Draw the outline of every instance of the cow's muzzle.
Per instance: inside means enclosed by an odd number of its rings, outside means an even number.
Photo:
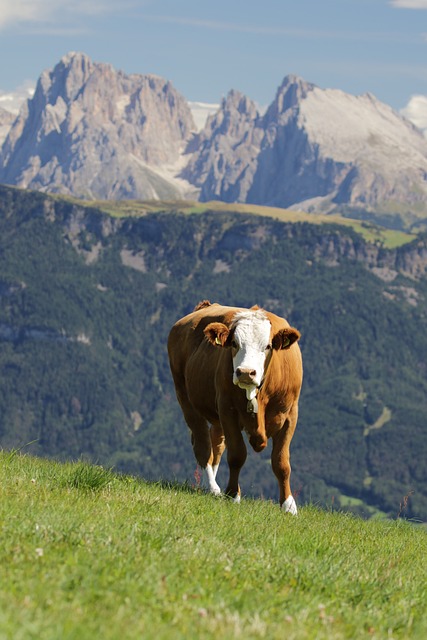
[[[246,385],[248,386],[256,384],[256,377],[257,373],[255,369],[251,369],[247,368],[237,367],[235,371],[235,375],[237,379],[237,384],[242,385]]]

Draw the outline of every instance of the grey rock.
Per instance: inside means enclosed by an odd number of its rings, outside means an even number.
[[[287,76],[278,90],[275,99],[262,118],[257,113],[243,119],[242,110],[237,108],[235,96],[230,95],[199,136],[184,175],[201,189],[201,200],[217,199],[291,208],[314,212],[340,212],[361,217],[382,217],[383,222],[394,216],[394,226],[404,226],[427,216],[427,140],[418,129],[396,112],[369,94],[356,97],[337,90],[323,90],[294,76]],[[245,99],[239,95],[239,104]]]
[[[3,143],[9,132],[12,125],[16,118],[16,115],[1,107],[0,108],[0,148]]]
[[[201,131],[197,132],[189,105],[167,80],[151,75],[127,75],[106,64],[95,63],[82,53],[71,53],[64,57],[54,69],[41,74],[34,96],[23,106],[17,119],[0,111],[0,133],[8,134],[0,152],[0,181],[8,184],[92,199],[183,199],[216,200],[286,207],[316,213],[339,213],[376,221],[389,226],[425,230],[427,226],[427,139],[413,124],[371,95],[353,96],[338,90],[322,89],[295,76],[286,76],[264,116],[260,114],[254,102],[237,91],[231,91]]]
[[[251,186],[257,163],[263,131],[260,127],[260,116],[254,103],[238,91],[231,91],[222,102],[217,113],[209,117],[204,128],[194,139],[188,147],[189,161],[182,173],[183,177],[200,189],[200,200],[205,201],[213,199],[229,202],[245,202]]]
[[[127,75],[106,64],[95,63],[83,54],[73,53],[64,57],[52,71],[46,71],[40,76],[34,96],[21,111],[4,144],[0,158],[0,181],[19,186],[92,198],[171,198],[182,196],[182,186],[173,179],[173,171],[166,170],[179,161],[183,149],[195,128],[194,122],[188,104],[169,82],[153,75]]]

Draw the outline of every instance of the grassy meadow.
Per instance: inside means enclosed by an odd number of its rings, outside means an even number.
[[[364,521],[348,514],[322,511],[314,506],[301,507],[298,517],[285,516],[274,503],[247,499],[238,506],[226,499],[210,497],[196,487],[147,483],[81,462],[62,464],[9,452],[0,452],[0,640],[132,639],[251,638],[327,639],[350,638],[427,638],[426,585],[427,532],[403,520]]]
[[[272,218],[282,222],[295,223],[308,223],[318,225],[339,225],[350,228],[361,236],[365,241],[382,245],[385,249],[394,249],[414,240],[415,235],[407,231],[389,229],[375,223],[347,217],[337,214],[315,214],[276,207],[237,203],[226,203],[219,201],[202,202],[182,201],[138,201],[134,200],[108,201],[88,201],[84,203],[80,200],[69,198],[69,200],[88,207],[95,207],[113,217],[137,217],[151,213],[166,211],[174,211],[189,214],[202,214],[209,211],[228,212]]]

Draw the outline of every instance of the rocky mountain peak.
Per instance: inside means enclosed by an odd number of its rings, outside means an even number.
[[[236,90],[230,90],[226,97],[222,102],[222,107],[223,111],[231,111],[235,110],[242,115],[247,115],[253,118],[257,116],[258,112],[256,108],[255,103],[247,97],[247,96]]]
[[[275,98],[268,109],[264,117],[265,126],[272,122],[276,122],[282,114],[286,114],[290,110],[297,108],[300,104],[315,87],[315,85],[308,83],[298,76],[290,74],[286,76],[277,90]]]
[[[233,90],[223,100],[217,112],[209,117],[204,129],[195,137],[188,149],[191,154],[182,175],[185,179],[201,188],[200,200],[215,199],[230,201],[244,200],[249,189],[254,169],[254,160],[258,154],[263,133],[258,124],[260,117],[254,102],[240,92]]]
[[[195,125],[187,102],[168,81],[153,75],[127,75],[107,64],[93,62],[83,53],[71,53],[62,58],[56,66],[41,75],[35,93],[9,133],[0,156],[0,180],[20,186],[97,198],[170,198],[183,196],[183,186],[165,176],[165,168],[178,162]]]
[[[205,128],[198,137],[201,141],[214,136],[217,140],[219,136],[230,136],[234,138],[239,137],[249,128],[251,128],[253,124],[259,116],[255,103],[247,97],[238,91],[232,90],[227,95],[222,101],[220,107],[217,112],[208,119]]]
[[[58,62],[53,69],[43,71],[37,83],[34,95],[31,102],[32,112],[37,112],[41,113],[47,106],[53,107],[60,104],[65,105],[69,104],[78,99],[79,94],[88,81],[94,69],[94,65],[90,59],[85,54],[77,53],[69,53]],[[105,67],[108,65],[101,65],[100,66]]]
[[[271,104],[262,117],[252,99],[235,90],[229,92],[198,134],[188,103],[167,80],[155,75],[128,75],[107,64],[94,62],[83,53],[70,52],[55,67],[42,73],[34,95],[23,107],[17,119],[0,115],[0,135],[7,136],[0,151],[0,181],[18,186],[91,198],[132,198],[149,199],[200,198],[288,207],[314,212],[338,212],[362,218],[393,219],[392,225],[411,225],[417,219],[427,218],[427,140],[417,128],[371,94],[355,96],[333,89],[321,89],[295,75],[285,75]]]

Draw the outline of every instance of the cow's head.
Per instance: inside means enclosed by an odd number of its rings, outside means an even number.
[[[210,323],[204,330],[205,335],[210,342],[217,347],[230,348],[232,353],[233,367],[233,383],[246,390],[249,399],[251,390],[255,390],[261,385],[267,365],[273,350],[287,349],[300,338],[300,333],[292,327],[283,327],[273,335],[271,323],[266,313],[261,308],[237,313],[234,317],[230,327],[220,322]]]

